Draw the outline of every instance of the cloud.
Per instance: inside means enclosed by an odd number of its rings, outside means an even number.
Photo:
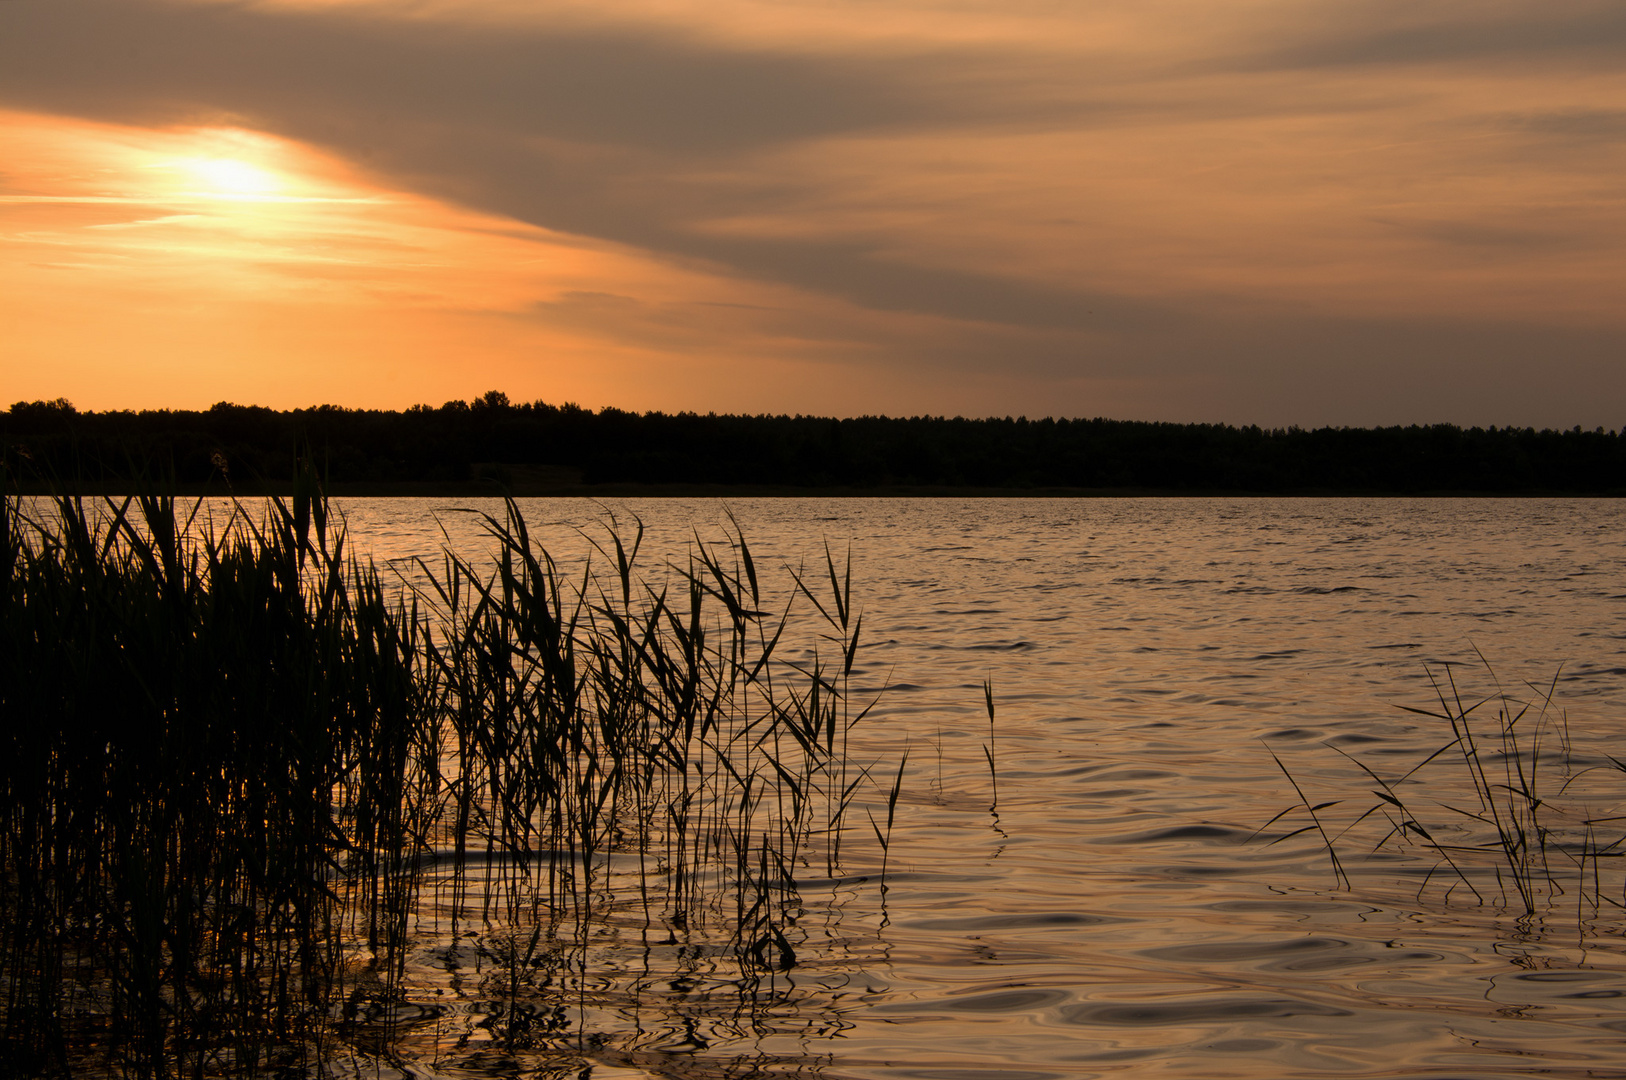
[[[866,33],[866,7],[823,2],[795,8],[835,12],[816,36],[773,22],[786,3],[754,3],[752,32],[723,33],[726,11],[613,23],[526,4],[523,20],[399,6],[108,0],[12,0],[0,4],[0,106],[143,126],[237,125],[319,147],[368,171],[381,189],[416,193],[600,242],[671,273],[708,282],[677,299],[613,280],[525,297],[489,319],[536,328],[549,321],[680,358],[730,351],[881,368],[905,383],[1006,372],[1047,408],[1089,411],[1087,387],[1068,400],[1057,387],[1133,386],[1174,415],[1272,419],[1247,405],[1272,399],[1275,418],[1332,419],[1337,409],[1420,410],[1500,393],[1517,408],[1546,399],[1594,404],[1599,357],[1619,356],[1617,177],[1626,163],[1626,104],[1611,80],[1626,54],[1626,7],[1591,0],[1546,10],[1513,0],[1333,4],[1240,0],[1217,18],[1205,0],[1032,4],[980,41],[975,31],[995,4],[878,5],[875,18],[920,32]],[[977,383],[964,408],[979,409],[988,384]],[[1498,378],[1473,383],[1476,362]]]
[[[139,124],[228,121],[323,145],[432,193],[543,226],[627,243],[837,295],[882,310],[926,311],[968,319],[1078,326],[1158,315],[1144,305],[961,270],[914,267],[881,257],[865,242],[723,239],[698,235],[691,223],[776,195],[744,177],[694,180],[695,174],[786,143],[977,122],[999,113],[998,95],[988,94],[993,60],[964,53],[857,59],[735,48],[636,29],[514,27],[378,17],[370,12],[165,3],[152,0],[20,0],[0,10],[0,100],[9,106]],[[980,94],[956,93],[956,79],[974,82]],[[1032,101],[1016,110],[1031,123]]]
[[[1488,255],[1597,250],[1614,246],[1614,238],[1600,235],[1589,229],[1587,220],[1569,220],[1561,213],[1548,213],[1511,221],[1475,219],[1467,220],[1433,219],[1385,222],[1413,238]]]
[[[0,10],[0,99],[13,106],[145,124],[226,120],[322,145],[421,191],[553,229],[619,242],[752,278],[792,285],[873,309],[1026,327],[1125,332],[1168,328],[1184,321],[1179,301],[1131,296],[1094,284],[993,271],[900,252],[893,206],[871,223],[818,236],[720,235],[706,223],[757,207],[819,218],[809,204],[843,181],[828,174],[789,178],[764,163],[787,146],[826,146],[837,156],[865,141],[901,144],[939,132],[1082,130],[1280,113],[1283,102],[1253,94],[1148,88],[1159,62],[1126,81],[1126,61],[1083,66],[1054,46],[1016,55],[1008,44],[818,54],[789,46],[722,44],[665,28],[509,25],[381,16],[373,8],[287,8],[148,0],[21,0]],[[1101,92],[1115,78],[1119,94]]]
[[[790,52],[743,51],[676,36],[626,28],[512,27],[378,16],[372,11],[300,9],[135,0],[17,0],[0,10],[0,94],[12,106],[138,123],[186,122],[230,113],[252,124],[310,127],[326,112],[335,130],[382,124],[381,139],[398,123],[470,125],[526,137],[648,149],[681,155],[716,152],[926,120],[944,113],[945,103],[913,92],[911,79],[884,63],[822,59]]]
[[[1388,0],[1369,0],[1363,3],[1313,6],[1310,19],[1254,55],[1254,66],[1271,69],[1450,64],[1483,62],[1600,67],[1617,66],[1626,55],[1626,7],[1608,0],[1573,0],[1561,5],[1538,5],[1512,0],[1451,0],[1423,5],[1393,3]]]
[[[1589,143],[1626,141],[1626,109],[1592,108],[1571,108],[1511,115],[1501,119],[1505,127],[1512,131],[1563,140],[1580,140]]]

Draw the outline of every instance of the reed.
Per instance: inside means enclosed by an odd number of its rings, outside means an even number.
[[[851,767],[847,734],[869,711],[852,707],[848,690],[862,622],[852,607],[850,572],[826,552],[827,593],[795,573],[794,590],[777,615],[769,613],[748,543],[738,530],[718,544],[695,539],[686,563],[640,571],[641,525],[594,542],[606,570],[569,580],[531,538],[516,503],[507,502],[505,518],[482,516],[496,553],[488,569],[451,553],[428,579],[426,600],[445,615],[446,634],[426,651],[449,693],[450,801],[443,820],[456,881],[476,862],[492,883],[480,917],[526,938],[512,954],[510,993],[518,993],[538,953],[561,957],[585,976],[587,931],[628,888],[670,942],[701,942],[720,930],[748,980],[795,964],[790,924],[797,902],[796,867],[837,868],[848,811],[870,770]],[[812,602],[827,632],[794,655],[780,656],[797,596]],[[569,921],[540,930],[535,914],[539,900],[553,918]]]
[[[1582,923],[1606,905],[1626,911],[1626,882],[1619,861],[1626,849],[1626,833],[1621,830],[1626,795],[1617,782],[1626,765],[1608,754],[1573,743],[1566,714],[1556,704],[1557,674],[1545,684],[1528,683],[1517,691],[1502,686],[1482,656],[1481,661],[1496,690],[1484,696],[1466,695],[1452,669],[1429,673],[1436,705],[1403,710],[1439,724],[1450,737],[1399,771],[1379,769],[1335,746],[1328,746],[1352,766],[1356,791],[1326,792],[1339,797],[1315,800],[1271,751],[1299,800],[1269,821],[1261,832],[1296,817],[1306,823],[1272,839],[1273,844],[1312,831],[1328,853],[1339,885],[1350,886],[1351,851],[1371,857],[1389,853],[1426,859],[1419,896],[1441,881],[1447,902],[1456,892],[1512,912],[1529,925],[1573,903]]]
[[[850,570],[827,553],[822,585],[799,573],[773,614],[744,535],[694,544],[688,562],[645,569],[639,558],[642,529],[607,531],[587,568],[570,580],[532,539],[517,504],[484,519],[495,553],[485,562],[447,552],[406,589],[354,558],[307,462],[293,496],[215,526],[163,494],[102,501],[0,499],[0,555],[6,570],[0,766],[0,1069],[6,1075],[255,1076],[317,1068],[342,1038],[370,1037],[384,1050],[399,1033],[407,954],[426,902],[458,925],[477,924],[511,1003],[530,991],[585,994],[596,931],[630,903],[665,941],[722,939],[746,984],[796,965],[798,872],[838,867],[848,811],[874,783],[848,756],[848,731],[868,713],[848,698],[861,623],[853,605]],[[536,1008],[495,1016],[495,1032],[510,1045],[537,1038]],[[789,651],[796,600],[812,601],[820,637]]]
[[[989,726],[989,738],[982,748],[989,767],[992,794],[989,812],[997,818],[998,804],[998,782],[995,749],[995,707],[992,683],[991,679],[985,679],[982,685],[983,695]]]
[[[81,1065],[72,1055],[95,1046],[109,1067],[139,1076],[199,1075],[205,1068],[245,1076],[298,1062],[321,1045],[325,1012],[346,982],[339,929],[347,917],[375,940],[401,935],[412,871],[406,779],[435,748],[421,737],[431,691],[415,658],[420,623],[388,601],[375,573],[343,557],[344,533],[312,539],[303,514],[278,501],[264,522],[197,536],[167,497],[148,495],[94,507],[61,495],[37,518],[5,499],[6,620],[5,744],[0,753],[0,863],[4,868],[0,969],[6,974],[5,1067],[19,1075],[67,1072]]]

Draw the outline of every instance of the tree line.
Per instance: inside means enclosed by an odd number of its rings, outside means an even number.
[[[0,438],[12,481],[71,480],[108,483],[140,474],[184,484],[270,488],[292,477],[301,454],[310,454],[335,490],[396,490],[412,486],[571,489],[608,485],[728,486],[811,489],[1110,490],[1264,493],[1620,493],[1626,490],[1626,430],[1424,426],[1288,428],[1089,419],[762,415],[637,412],[542,402],[516,403],[494,390],[472,400],[389,411],[323,406],[282,411],[222,402],[206,410],[79,411],[67,400],[16,402],[0,419]]]

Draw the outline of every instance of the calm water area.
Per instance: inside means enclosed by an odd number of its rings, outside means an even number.
[[[1340,841],[1351,883],[1342,887],[1315,832],[1269,843],[1307,821],[1293,815],[1254,835],[1297,800],[1272,751],[1312,795],[1345,800],[1323,813],[1342,827],[1376,799],[1351,757],[1390,777],[1451,739],[1446,723],[1401,710],[1435,703],[1430,677],[1453,676],[1468,692],[1537,702],[1550,682],[1580,759],[1599,765],[1577,789],[1602,806],[1626,790],[1626,776],[1603,755],[1626,753],[1626,502],[1600,500],[1192,499],[952,499],[522,500],[531,531],[568,566],[583,556],[608,514],[645,523],[644,560],[683,556],[695,539],[718,540],[732,511],[770,582],[786,564],[823,570],[824,547],[852,560],[853,592],[865,620],[857,683],[880,702],[855,735],[855,753],[889,779],[908,746],[883,892],[874,851],[857,845],[844,877],[804,876],[796,965],[744,994],[728,962],[663,954],[647,937],[606,928],[599,981],[579,987],[529,1053],[502,1053],[492,1040],[477,962],[426,932],[407,981],[424,1019],[403,1048],[409,1071],[369,1065],[367,1075],[639,1077],[803,1076],[983,1080],[1113,1077],[1381,1078],[1626,1077],[1626,917],[1571,888],[1532,917],[1490,895],[1481,903],[1439,873],[1427,852],[1394,846],[1371,858],[1373,818]],[[353,548],[384,563],[451,547],[475,557],[485,541],[470,508],[501,514],[499,501],[342,499]],[[990,773],[982,680],[992,680],[997,708]]]

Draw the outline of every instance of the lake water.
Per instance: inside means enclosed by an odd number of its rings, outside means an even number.
[[[1626,965],[1619,891],[1603,862],[1598,898],[1573,883],[1530,916],[1490,891],[1491,869],[1467,871],[1487,892],[1480,904],[1416,847],[1369,859],[1375,817],[1340,840],[1351,885],[1341,888],[1315,832],[1269,844],[1305,820],[1293,814],[1256,839],[1253,834],[1298,799],[1271,751],[1316,799],[1344,799],[1322,813],[1340,829],[1377,799],[1348,754],[1390,778],[1451,739],[1447,725],[1400,709],[1435,702],[1429,674],[1531,702],[1552,678],[1576,753],[1548,782],[1596,765],[1563,794],[1595,817],[1626,789],[1626,777],[1602,755],[1626,753],[1626,502],[1581,500],[1212,499],[739,499],[728,502],[761,564],[823,566],[824,544],[850,558],[865,629],[859,681],[883,695],[856,748],[885,771],[909,747],[884,893],[869,864],[841,879],[804,882],[797,966],[742,996],[726,963],[690,964],[680,979],[649,958],[608,960],[603,985],[561,1014],[555,1038],[508,1057],[490,1039],[490,997],[428,937],[409,974],[426,1019],[404,1046],[412,1076],[683,1077],[803,1076],[994,1080],[1100,1077],[1626,1077]],[[726,509],[716,500],[522,500],[531,528],[568,563],[608,511],[647,525],[646,556],[681,555],[693,537],[719,538]],[[465,554],[482,549],[478,520],[454,507],[501,511],[499,502],[343,499],[353,545],[381,561],[434,552],[444,537]],[[982,680],[994,684],[997,805],[988,762]],[[1431,793],[1468,799],[1447,768]]]

